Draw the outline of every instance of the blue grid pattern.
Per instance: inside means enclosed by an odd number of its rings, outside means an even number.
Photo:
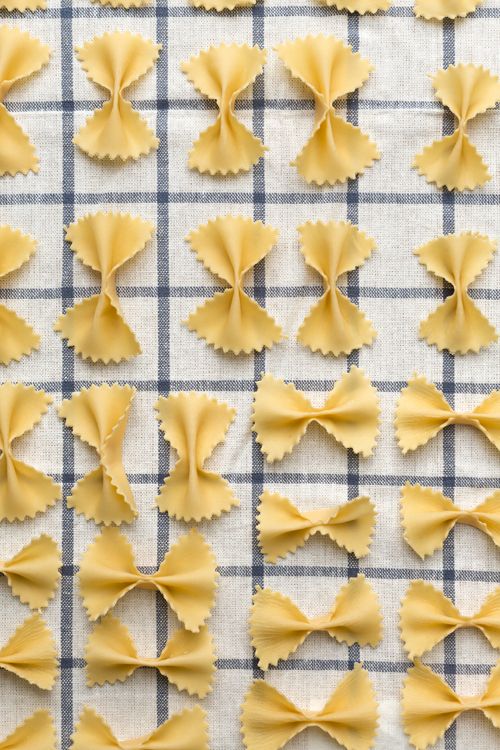
[[[283,25],[282,38],[288,37],[287,24],[302,18],[304,35],[311,25],[345,18],[345,39],[364,54],[366,20],[313,4],[270,6],[260,0],[254,7],[217,15],[182,5],[155,4],[146,8],[128,11],[61,1],[61,5],[29,16],[2,14],[11,23],[37,24],[32,33],[40,36],[44,23],[58,22],[62,64],[60,97],[26,100],[21,93],[7,107],[21,116],[39,113],[62,118],[63,176],[46,190],[27,190],[19,180],[0,183],[1,209],[29,217],[35,206],[40,216],[51,207],[61,209],[61,233],[53,261],[61,257],[60,278],[54,273],[49,284],[23,284],[20,276],[1,291],[6,303],[58,304],[63,311],[98,288],[82,281],[63,239],[62,226],[103,205],[139,213],[152,209],[157,229],[156,283],[141,283],[141,264],[117,290],[125,302],[154,302],[155,374],[138,359],[126,372],[83,369],[69,348],[60,344],[60,369],[40,378],[35,359],[28,376],[18,376],[53,394],[55,402],[92,382],[106,380],[133,384],[150,408],[159,395],[191,389],[210,392],[230,402],[237,398],[249,406],[256,381],[264,370],[277,371],[275,352],[255,355],[251,369],[224,368],[219,356],[208,354],[206,371],[180,374],[177,360],[206,346],[186,332],[182,354],[171,344],[179,324],[177,304],[209,296],[221,289],[195,275],[187,284],[177,278],[177,229],[171,211],[184,208],[184,235],[196,222],[197,210],[209,207],[213,213],[229,212],[234,204],[254,218],[277,225],[275,208],[304,208],[323,218],[346,218],[370,233],[370,223],[385,206],[417,213],[438,210],[441,219],[433,234],[453,232],[467,225],[469,210],[499,213],[500,195],[496,173],[488,190],[460,194],[388,184],[385,189],[367,187],[367,175],[341,189],[304,190],[273,182],[263,160],[254,168],[251,183],[228,185],[199,178],[188,188],[178,185],[172,119],[202,112],[209,123],[216,108],[186,86],[181,96],[173,79],[170,46],[176,41],[174,23],[229,23],[226,41],[239,22],[248,24],[249,42],[269,48],[268,31],[275,24]],[[472,529],[462,529],[448,536],[442,553],[421,564],[410,553],[380,549],[361,561],[328,548],[322,539],[275,566],[265,564],[257,544],[255,515],[262,488],[272,485],[301,505],[304,495],[342,501],[363,493],[377,495],[378,523],[386,529],[385,544],[401,534],[394,499],[406,480],[441,489],[452,499],[478,502],[500,484],[499,461],[479,437],[470,437],[471,451],[481,451],[491,463],[469,469],[460,450],[463,434],[451,428],[420,462],[392,465],[387,448],[384,462],[369,466],[350,453],[342,464],[318,466],[293,455],[284,466],[268,467],[254,441],[247,462],[226,463],[225,475],[242,499],[242,528],[249,541],[249,555],[228,554],[232,537],[214,534],[212,525],[202,528],[220,560],[221,595],[241,581],[241,610],[249,607],[251,591],[256,585],[313,592],[306,601],[315,603],[315,588],[337,590],[345,578],[363,571],[380,594],[387,619],[411,579],[432,580],[460,604],[462,591],[483,593],[500,581],[498,560],[486,557]],[[112,188],[104,193],[80,181],[72,139],[80,113],[94,109],[97,101],[76,94],[82,71],[72,65],[77,23],[85,23],[86,38],[127,20],[136,19],[136,30],[148,34],[141,26],[152,21],[163,50],[154,73],[154,92],[131,100],[140,111],[153,114],[160,145],[147,191],[116,178]],[[59,693],[45,702],[58,717],[62,750],[69,749],[72,729],[83,702],[97,705],[82,688],[83,655],[79,630],[84,627],[75,579],[80,551],[97,532],[62,505],[50,521],[63,546],[62,588],[55,605],[59,607],[61,674]],[[323,700],[344,671],[361,658],[373,676],[382,699],[387,688],[396,707],[402,676],[409,666],[392,632],[393,644],[384,652],[315,642],[265,676],[298,702],[307,704],[309,687],[319,681]],[[218,688],[213,702],[208,701],[213,750],[234,750],[238,745],[238,707],[218,704],[233,701],[232,689],[241,696],[253,677],[263,677],[250,653],[245,629],[240,632],[240,652],[225,644],[223,628],[218,628]],[[139,448],[154,453],[153,469],[127,472],[136,494],[147,493],[149,503],[139,507],[149,519],[147,542],[139,532],[133,539],[144,569],[152,572],[183,528],[150,508],[151,500],[172,464],[168,449],[159,433],[155,443]],[[393,286],[393,279],[364,269],[351,272],[340,289],[359,305],[402,306],[407,302],[426,303],[436,304],[450,292],[421,273]],[[444,392],[452,405],[462,398],[473,404],[494,388],[498,354],[485,354],[479,363],[433,352],[432,359],[415,362]],[[310,370],[286,359],[281,374],[309,393],[325,393],[346,366],[362,365],[390,407],[412,371],[395,365],[392,377],[384,377],[364,350],[328,368],[311,359]],[[154,720],[159,724],[186,702],[158,675],[131,694],[121,684],[97,701],[107,719],[114,716],[117,730],[154,704]],[[252,130],[267,142],[267,125],[272,114],[289,112],[311,118],[315,103],[305,96],[275,97],[267,74],[257,80],[250,98],[237,101],[237,112],[251,116]],[[495,657],[475,645],[464,649],[467,636],[452,637],[429,663],[459,689],[461,677],[481,687]],[[443,109],[430,93],[428,99],[372,96],[360,91],[341,104],[349,121],[366,129],[371,116],[401,112],[417,119],[422,111],[439,116]],[[246,290],[263,306],[315,299],[322,292],[316,277],[283,283],[265,262],[259,264]],[[461,59],[456,33],[484,18],[497,30],[500,8],[485,4],[463,22],[436,24],[443,67]],[[51,462],[50,473],[63,484],[64,499],[85,471],[73,435],[61,426],[61,462]],[[477,722],[467,729],[464,723],[449,730],[440,750],[488,749],[494,740],[490,728]],[[137,622],[154,619],[155,647],[159,652],[175,625],[159,595],[154,610],[138,607]],[[498,282],[492,273],[471,290],[472,297],[492,309],[500,297]],[[402,736],[382,723],[377,749],[398,750],[406,745]],[[376,19],[383,31],[386,19],[414,20],[410,5],[396,5]],[[323,750],[319,735],[295,740],[292,750]],[[13,695],[15,711],[39,699],[21,688]],[[443,113],[442,133],[452,132],[454,122]],[[190,54],[203,47],[203,35],[193,32],[197,41]],[[406,321],[408,337],[416,338],[416,324]],[[131,419],[154,419],[151,410]],[[3,376],[17,378],[17,364]],[[463,548],[470,543],[472,555],[465,560]],[[389,326],[379,332],[380,339],[391,335]],[[322,450],[325,438],[314,436]],[[418,265],[407,252],[405,262]],[[46,167],[41,144],[42,171]]]

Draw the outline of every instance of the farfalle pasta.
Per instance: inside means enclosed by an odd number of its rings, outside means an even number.
[[[494,648],[500,648],[500,585],[490,593],[476,614],[464,617],[449,598],[431,584],[419,579],[411,583],[403,600],[400,612],[400,626],[403,643],[410,659],[421,656],[457,630],[466,627],[474,627],[481,631]]]
[[[101,275],[101,293],[85,299],[66,311],[53,326],[82,357],[107,364],[128,359],[141,353],[141,347],[134,334],[124,319],[116,289],[116,274],[120,267],[143,249],[153,233],[153,224],[138,217],[112,212],[100,212],[87,215],[67,228],[66,239],[80,261]]]
[[[318,727],[330,737],[347,750],[368,750],[373,747],[378,723],[378,706],[373,687],[367,671],[357,662],[352,670],[345,675],[321,710],[317,711],[300,709],[275,688],[261,680],[254,681],[244,700],[241,719],[243,742],[247,750],[280,750],[295,736],[310,727]]]
[[[405,540],[421,558],[431,554],[442,546],[447,536],[457,523],[473,526],[489,536],[496,545],[500,547],[500,491],[496,491],[473,509],[467,510],[460,508],[440,492],[407,483],[401,490],[401,504],[402,522]]]
[[[46,412],[53,399],[43,391],[18,383],[5,382],[0,387],[0,448],[2,452],[0,459],[0,520],[14,521],[30,518],[52,506],[61,498],[61,488],[50,477],[31,466],[15,458],[12,449],[12,442],[32,429]]]
[[[189,330],[194,331],[217,349],[222,349],[224,353],[229,351],[237,355],[241,353],[259,352],[265,347],[270,347],[282,338],[282,330],[265,310],[246,294],[243,288],[243,279],[247,272],[265,257],[277,241],[279,233],[276,229],[240,216],[227,215],[208,222],[189,234],[187,239],[198,259],[210,270],[231,288],[216,294],[190,314],[187,323]]]
[[[438,20],[442,20],[446,18],[453,19],[460,17],[464,17],[475,10],[482,0],[415,0],[414,10],[416,17],[421,17],[427,20],[433,19]]]
[[[265,490],[260,498],[257,516],[258,543],[267,562],[275,563],[279,557],[284,557],[302,547],[311,536],[317,533],[328,537],[334,542],[359,558],[368,554],[375,522],[376,513],[374,506],[368,497],[361,496],[342,505],[301,512],[286,497]]]
[[[301,244],[301,251],[307,264],[322,276],[325,289],[323,296],[312,308],[299,329],[297,336],[300,342],[314,351],[320,351],[325,355],[329,353],[334,355],[349,354],[354,350],[371,343],[376,335],[372,325],[366,318],[361,310],[342,294],[336,285],[339,277],[363,264],[370,256],[375,246],[374,241],[350,223],[333,221],[326,223],[319,221],[315,223],[308,222],[298,228]]]
[[[127,539],[117,528],[107,527],[90,545],[81,560],[79,574],[80,590],[84,606],[90,619],[94,620],[110,611],[121,598],[134,588],[145,588],[158,591],[188,630],[197,632],[209,616],[214,603],[217,582],[216,561],[211,549],[202,536],[194,529],[177,540],[167,553],[157,571],[150,574],[141,573],[136,566],[132,547]]]
[[[363,646],[368,645],[375,646],[380,642],[382,635],[382,621],[379,600],[363,574],[355,578],[351,578],[340,590],[333,605],[328,613],[311,618],[307,617],[289,598],[280,593],[267,588],[263,589],[258,586],[253,598],[250,620],[250,632],[252,645],[260,668],[265,670],[292,655],[312,632],[324,632],[338,641],[351,645],[358,643]]]
[[[40,338],[23,318],[19,317],[15,312],[4,305],[0,303],[0,363],[6,365],[14,360],[19,361],[23,355],[28,355],[35,349],[39,348]],[[32,237],[3,224],[0,228],[0,279],[20,268],[31,256],[35,252],[36,242]]]
[[[253,420],[252,428],[268,462],[280,460],[299,443],[311,423],[316,422],[341,445],[366,458],[372,454],[379,431],[379,400],[377,392],[360,368],[354,366],[335,383],[322,407],[314,407],[306,396],[291,383],[287,383],[266,372],[258,383],[254,397]]]
[[[428,182],[436,183],[439,188],[445,187],[449,190],[471,190],[486,183],[491,177],[485,164],[466,132],[467,124],[478,115],[495,106],[500,99],[500,80],[486,69],[480,66],[459,64],[437,72],[432,78],[436,97],[454,114],[458,121],[457,127],[453,134],[445,137],[425,148],[422,153],[415,157],[414,164],[420,174],[425,176]]]
[[[0,562],[0,574],[4,575],[14,596],[18,597],[22,603],[26,604],[32,609],[40,609],[46,607],[54,595],[60,578],[61,554],[57,544],[50,536],[43,534],[27,544],[9,560]]]
[[[12,176],[21,173],[25,175],[30,171],[37,173],[39,169],[39,161],[34,148],[27,135],[6,108],[3,102],[11,87],[17,82],[37,72],[48,63],[50,55],[50,48],[35,38],[17,28],[4,25],[0,27],[0,176],[8,174]],[[18,7],[17,3],[13,9]]]
[[[75,508],[76,512],[84,515],[87,520],[93,519],[96,523],[113,524],[129,523],[138,515],[131,488],[123,467],[121,452],[128,415],[136,390],[128,385],[123,386],[103,384],[83,389],[62,402],[59,408],[59,415],[76,436],[96,450],[99,458],[99,467],[85,475],[73,488],[67,500],[68,507]]]
[[[9,12],[17,11],[23,13],[27,11],[45,10],[47,7],[46,0],[1,0],[0,7],[1,8]],[[2,747],[0,743],[0,750],[2,750]]]
[[[104,105],[90,116],[74,137],[74,143],[88,155],[100,159],[137,159],[158,147],[159,141],[147,123],[124,96],[123,91],[150,70],[158,58],[161,46],[138,34],[118,31],[98,36],[77,49],[77,57],[89,79],[109,92],[110,98]]]
[[[44,710],[38,710],[24,721],[11,733],[4,739],[0,741],[0,750],[56,750],[56,734],[54,724],[51,716],[49,712]]]
[[[55,645],[51,632],[40,615],[36,613],[27,618],[17,629],[5,645],[0,648],[0,668],[12,673],[31,684],[45,690],[52,690],[58,671],[58,664]]]
[[[155,406],[161,430],[165,438],[178,453],[179,459],[162,485],[156,504],[159,509],[178,519],[186,521],[198,521],[215,517],[239,504],[228,482],[219,474],[204,469],[203,465],[218,444],[224,440],[227,431],[237,412],[227,405],[203,394],[194,392],[186,393],[182,392],[165,397],[160,397]]]
[[[446,427],[453,424],[460,424],[472,426],[481,431],[496,448],[500,451],[500,391],[494,390],[475,408],[470,412],[457,412],[452,409],[441,392],[423,376],[415,375],[408,382],[408,386],[402,389],[396,410],[395,426],[398,443],[403,454],[424,445]]]
[[[408,671],[403,688],[402,709],[403,725],[410,742],[417,750],[423,750],[435,744],[462,713],[471,710],[479,711],[492,722],[493,726],[500,729],[500,660],[492,669],[484,692],[477,696],[460,696],[438,675],[417,659],[414,665]]]
[[[454,287],[454,292],[424,321],[420,325],[419,334],[430,344],[435,344],[439,350],[447,349],[453,354],[479,351],[481,347],[486,347],[498,339],[497,333],[469,296],[467,291],[469,286],[485,268],[492,259],[496,246],[488,237],[476,233],[465,232],[458,234],[451,234],[440,237],[414,250],[421,263],[436,276],[443,279]]]
[[[182,64],[181,68],[197,91],[211,99],[216,101],[219,111],[216,122],[202,132],[190,151],[188,162],[189,167],[203,173],[227,175],[249,170],[263,155],[266,149],[260,139],[252,134],[237,118],[234,113],[235,101],[239,94],[252,84],[262,70],[266,60],[266,52],[257,46],[239,45],[235,44],[227,45],[223,44],[204,51]]]
[[[205,711],[199,706],[185,709],[178,713],[172,714],[170,718],[144,736],[130,740],[119,741],[114,734],[111,728],[103,718],[89,707],[85,706],[82,711],[71,738],[72,742],[70,750],[128,750],[156,750],[160,748],[166,750],[209,750],[206,716]]]
[[[181,691],[185,690],[191,695],[203,698],[211,691],[215,665],[215,659],[212,638],[207,628],[203,627],[196,633],[185,630],[177,630],[170,638],[158,657],[139,657],[129,631],[118,619],[108,614],[97,624],[87,640],[85,655],[87,666],[87,685],[91,687],[97,684],[123,682],[139,668],[144,667],[155,668]]]
[[[293,163],[308,183],[333,184],[355,178],[380,157],[377,147],[360,129],[336,115],[333,103],[338,99],[356,90],[366,81],[373,66],[340,40],[332,36],[320,35],[297,39],[277,46],[277,53],[294,78],[298,78],[313,93],[316,107],[316,124],[312,135]]]

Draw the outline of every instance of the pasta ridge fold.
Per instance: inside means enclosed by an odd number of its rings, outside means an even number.
[[[54,724],[50,713],[45,710],[37,710],[14,729],[4,740],[0,741],[0,750],[56,750],[56,736]]]
[[[58,665],[54,640],[51,632],[40,615],[36,613],[29,617],[19,626],[5,645],[0,650],[0,668],[12,673],[31,684],[45,690],[52,690],[58,671]]]
[[[33,539],[9,560],[0,562],[0,574],[4,574],[13,594],[32,609],[40,609],[46,607],[54,595],[60,578],[61,554],[56,542],[48,535],[43,534]]]

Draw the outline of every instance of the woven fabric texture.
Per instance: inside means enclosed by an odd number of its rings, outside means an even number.
[[[415,370],[435,382],[458,409],[472,408],[500,383],[498,343],[477,355],[451,357],[418,339],[418,324],[449,292],[419,264],[412,249],[443,233],[472,229],[498,239],[500,224],[500,112],[496,109],[472,121],[469,133],[493,175],[484,188],[458,195],[439,191],[410,167],[414,156],[435,139],[452,132],[453,122],[435,98],[428,74],[456,62],[483,64],[499,74],[500,8],[496,0],[485,0],[472,15],[454,22],[428,22],[414,17],[410,0],[398,0],[386,14],[358,18],[309,0],[259,0],[254,7],[216,15],[177,0],[128,11],[77,0],[49,1],[48,10],[26,15],[2,13],[4,22],[20,26],[52,47],[50,65],[12,89],[6,104],[32,138],[40,157],[40,173],[0,180],[1,221],[31,234],[39,241],[35,257],[1,283],[0,298],[35,326],[42,338],[41,350],[2,371],[1,378],[36,384],[52,394],[56,405],[75,390],[100,381],[130,383],[137,388],[124,443],[124,462],[140,511],[137,522],[123,529],[137,551],[137,563],[146,570],[154,570],[173,541],[188,528],[152,508],[160,483],[176,459],[161,436],[152,408],[159,395],[194,389],[214,395],[237,409],[237,418],[206,465],[228,477],[242,506],[200,527],[216,553],[221,575],[216,608],[210,622],[219,658],[214,690],[206,700],[212,750],[240,749],[239,706],[253,678],[261,677],[249,644],[248,619],[253,587],[265,585],[289,595],[309,616],[327,611],[345,579],[362,571],[381,598],[385,636],[377,649],[341,646],[323,633],[311,636],[296,654],[265,677],[302,708],[320,708],[345,671],[362,659],[375,684],[381,713],[377,750],[408,748],[400,723],[400,693],[407,662],[398,633],[399,603],[411,579],[425,578],[444,590],[464,613],[472,614],[500,579],[500,554],[488,537],[461,525],[432,557],[422,563],[403,540],[399,510],[400,487],[408,480],[439,489],[464,507],[473,507],[500,485],[499,454],[480,433],[464,426],[450,428],[416,452],[403,457],[396,444],[393,422],[397,394]],[[195,703],[150,670],[141,670],[121,685],[86,688],[83,649],[91,628],[81,604],[76,577],[80,557],[100,529],[60,504],[33,521],[1,525],[1,558],[6,559],[34,536],[47,531],[63,545],[63,585],[45,613],[61,653],[61,678],[48,695],[4,672],[0,673],[1,737],[36,708],[49,707],[56,719],[62,750],[69,750],[71,731],[84,703],[101,712],[122,739],[140,736],[181,708]],[[285,70],[272,48],[286,39],[320,33],[337,35],[373,62],[375,69],[358,93],[339,103],[339,112],[372,136],[383,157],[358,180],[330,188],[309,187],[289,164],[313,129],[314,105],[307,90]],[[181,323],[200,302],[221,288],[184,242],[188,230],[229,211],[258,219],[280,229],[279,243],[247,279],[249,292],[281,323],[289,338],[263,354],[237,357],[216,353]],[[156,238],[119,272],[118,289],[125,316],[141,343],[144,354],[126,363],[104,367],[80,360],[52,330],[54,320],[75,302],[98,291],[99,277],[76,260],[65,242],[63,227],[87,213],[103,209],[127,211],[156,223]],[[266,465],[250,430],[253,385],[264,370],[293,381],[318,405],[341,374],[354,363],[364,369],[381,393],[382,430],[373,458],[359,460],[313,426],[291,455],[276,464]],[[75,132],[106,95],[87,79],[74,54],[74,46],[114,29],[135,31],[164,44],[157,66],[126,92],[160,137],[160,149],[134,163],[112,164],[89,159],[71,144]],[[188,171],[187,154],[198,133],[214,120],[217,107],[196,93],[180,69],[180,63],[210,45],[225,42],[257,44],[269,50],[263,76],[238,98],[237,113],[270,148],[264,159],[248,174],[220,179]],[[345,358],[313,354],[296,341],[296,330],[322,289],[318,275],[306,268],[299,250],[297,227],[307,220],[350,220],[375,239],[378,248],[360,270],[341,280],[341,287],[372,321],[379,335],[373,345]],[[370,554],[359,562],[321,536],[276,565],[264,564],[256,539],[255,512],[263,487],[286,495],[300,508],[324,507],[367,493],[377,506],[377,526]],[[39,426],[16,443],[17,454],[63,483],[65,498],[78,478],[96,465],[96,454],[64,428],[52,407]],[[480,693],[497,655],[479,632],[460,631],[424,659],[462,694]],[[142,655],[156,655],[178,623],[152,591],[133,591],[114,610],[129,627]],[[500,742],[498,732],[476,711],[460,719],[436,746],[440,750],[489,750]],[[500,258],[498,254],[470,291],[493,325],[500,329]],[[0,629],[2,643],[29,612],[10,593],[4,579],[0,581]],[[318,730],[311,730],[290,741],[289,750],[324,750],[333,744]]]

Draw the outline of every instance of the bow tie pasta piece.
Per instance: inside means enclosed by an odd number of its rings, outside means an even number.
[[[315,223],[309,222],[299,227],[301,242],[301,248],[306,264],[318,272],[323,278],[325,291],[320,300],[312,307],[297,334],[299,341],[313,351],[319,350],[324,355],[331,353],[335,356],[342,354],[348,354],[366,344],[371,344],[376,335],[374,329],[361,310],[339,291],[336,284],[339,277],[363,264],[370,256],[376,243],[351,223],[331,221],[326,224],[320,221]]]
[[[239,505],[228,482],[219,474],[203,469],[203,465],[218,444],[224,440],[226,433],[236,414],[234,409],[203,394],[193,392],[160,397],[155,406],[161,430],[165,438],[178,453],[179,459],[170,473],[166,478],[156,502],[158,509],[174,517],[188,522],[217,517],[224,511],[229,511],[231,507]]]
[[[4,305],[0,305],[0,363],[7,365],[13,360],[19,361],[22,355],[28,355],[35,349],[39,348],[40,338],[26,321]],[[32,237],[3,224],[0,228],[0,279],[20,268],[31,256],[35,252],[36,242]]]
[[[282,339],[282,330],[267,312],[245,293],[243,287],[243,276],[267,255],[278,239],[278,231],[272,228],[245,218],[228,215],[209,222],[190,233],[187,239],[198,258],[208,269],[231,287],[208,300],[189,316],[187,324],[190,331],[194,331],[217,349],[236,354],[259,351]]]
[[[159,57],[161,46],[138,34],[117,31],[97,37],[77,49],[77,57],[90,80],[110,92],[110,99],[99,109],[90,116],[74,138],[74,143],[91,157],[127,160],[131,158],[135,160],[158,147],[159,141],[142,117],[123,96],[123,91],[149,71]]]
[[[445,137],[425,148],[422,153],[416,156],[413,165],[430,182],[436,183],[439,188],[445,187],[449,190],[471,190],[486,183],[491,177],[486,166],[466,132],[468,122],[488,109],[494,107],[500,99],[500,81],[485,68],[469,64],[453,66],[437,72],[433,77],[433,85],[437,98],[458,118],[458,125],[453,134]]]
[[[213,675],[215,671],[215,657],[212,638],[205,626],[195,633],[185,630],[177,630],[171,637],[158,657],[151,658],[139,657],[128,629],[116,618],[108,614],[96,625],[87,642],[85,652],[87,664],[87,684],[90,688],[95,685],[113,684],[118,681],[123,682],[140,667],[154,667],[181,691],[186,690],[188,694],[204,698],[212,689]]]
[[[433,274],[453,285],[454,291],[420,326],[419,335],[430,344],[435,344],[439,350],[447,349],[453,354],[464,354],[471,351],[475,352],[497,340],[498,336],[492,326],[470,298],[467,292],[468,287],[486,267],[491,260],[496,248],[495,243],[485,236],[469,232],[464,232],[440,237],[415,250],[421,263]]]
[[[227,175],[249,170],[263,155],[266,149],[261,140],[253,135],[236,117],[234,113],[235,100],[262,72],[266,59],[266,52],[256,46],[223,44],[205,51],[183,63],[181,68],[197,91],[218,103],[219,111],[216,122],[201,133],[189,154],[189,167],[203,173]]]
[[[18,627],[5,646],[0,649],[0,669],[4,669],[16,675],[22,679],[44,690],[52,690],[58,671],[58,665],[55,644],[51,632],[40,615],[36,613],[25,620],[22,625]]]
[[[151,223],[130,215],[108,212],[87,215],[67,228],[66,239],[81,262],[101,275],[101,289],[100,293],[84,300],[70,309],[55,322],[54,327],[82,357],[107,364],[111,361],[117,363],[141,353],[141,348],[134,334],[124,319],[117,294],[115,277],[119,268],[141,251],[151,238],[154,229]]]
[[[61,565],[61,553],[55,541],[47,535],[43,535],[34,539],[9,560],[5,562],[0,562],[0,574],[4,574],[13,594],[19,598],[22,603],[26,604],[32,609],[40,609],[46,607],[49,601],[54,596],[60,577],[59,569]]]
[[[447,536],[456,523],[461,523],[475,527],[488,535],[496,545],[500,547],[500,491],[496,491],[482,503],[472,510],[462,510],[440,492],[407,483],[401,490],[401,504],[402,522],[405,540],[421,558],[431,554],[442,546]]]
[[[52,400],[43,390],[39,391],[19,383],[6,382],[0,385],[0,448],[2,452],[0,459],[0,520],[23,520],[28,517],[33,519],[37,513],[45,511],[49,506],[53,506],[61,496],[61,489],[50,477],[14,457],[11,446],[13,441],[32,429],[46,412]]]
[[[376,646],[382,638],[382,620],[379,601],[377,596],[362,574],[350,580],[341,588],[331,609],[327,614],[309,619],[289,598],[275,591],[258,587],[253,599],[250,621],[251,642],[258,660],[259,668],[265,670],[271,665],[276,666],[279,660],[289,658],[312,632],[326,632],[329,636],[349,645],[357,643],[363,646],[367,645]]]
[[[56,750],[56,736],[55,729],[52,718],[49,712],[44,710],[39,710],[34,713],[15,729],[10,735],[0,742],[0,750]]]
[[[491,592],[478,612],[472,616],[463,616],[450,599],[432,585],[420,579],[411,583],[401,605],[400,619],[401,636],[410,659],[413,660],[428,651],[457,629],[465,627],[474,627],[482,632],[494,648],[500,648],[500,586]]]
[[[298,444],[304,435],[310,423],[317,422],[330,435],[347,449],[352,449],[354,453],[368,457],[372,454],[379,431],[379,419],[380,411],[377,391],[361,370],[353,366],[335,385],[328,396],[323,407],[314,407],[304,394],[296,389],[293,383],[287,384],[267,372],[257,384],[257,389],[254,395],[253,424],[252,428],[268,462],[280,460]]]
[[[422,17],[427,20],[433,19],[440,20],[447,18],[454,19],[458,17],[464,17],[475,10],[481,0],[415,0],[414,12],[417,17]]]
[[[493,668],[483,695],[462,697],[457,695],[451,687],[436,673],[416,659],[415,664],[409,669],[404,683],[402,703],[402,712],[404,728],[411,744],[418,750],[424,750],[438,741],[461,713],[471,710],[478,710],[488,718],[496,728],[500,728],[500,660]]]
[[[205,712],[199,705],[172,715],[169,719],[148,734],[136,739],[124,741],[118,740],[105,720],[89,707],[84,707],[81,713],[73,734],[70,750],[127,750],[205,750],[209,750],[206,717]]]
[[[341,41],[332,36],[320,36],[301,38],[280,45],[276,48],[279,56],[293,77],[297,78],[313,92],[316,105],[316,124],[312,135],[293,163],[308,183],[333,184],[355,178],[380,157],[377,147],[361,130],[336,115],[333,102],[337,99],[355,91],[366,81],[373,66]]]
[[[11,88],[16,82],[37,72],[48,63],[50,55],[50,48],[43,44],[39,40],[16,28],[5,26],[0,26],[0,176],[7,174],[13,176],[18,173],[26,174],[30,171],[37,173],[39,169],[39,161],[34,147],[26,134],[2,103]]]
[[[211,549],[202,536],[194,529],[178,539],[165,556],[163,562],[155,573],[148,574],[140,573],[136,565],[133,550],[128,540],[115,528],[107,527],[93,542],[82,557],[79,574],[80,589],[84,606],[90,619],[95,620],[113,608],[119,600],[134,588],[145,588],[159,591],[188,630],[197,632],[209,616],[214,604],[217,582],[216,561]]]
[[[280,750],[294,737],[309,727],[318,727],[347,750],[368,750],[373,747],[378,723],[378,706],[372,684],[367,671],[357,662],[353,670],[345,675],[322,709],[318,711],[303,711],[297,707],[275,688],[261,680],[254,681],[244,700],[241,719],[243,742],[247,750]]]
[[[123,386],[103,384],[99,386],[94,385],[75,394],[69,399],[64,400],[59,408],[59,415],[70,429],[83,441],[95,449],[99,457],[99,467],[90,472],[77,482],[67,500],[68,507],[75,508],[77,513],[83,514],[87,520],[93,519],[97,523],[112,524],[130,523],[138,515],[131,488],[127,479],[122,462],[122,445],[130,407],[136,390],[128,385]]]
[[[257,520],[259,545],[267,563],[272,563],[303,546],[311,535],[318,533],[327,537],[359,558],[368,554],[376,515],[375,509],[368,497],[358,497],[342,505],[301,513],[286,497],[265,491],[260,497]]]
[[[396,410],[395,426],[398,443],[403,454],[424,445],[446,427],[453,424],[463,424],[472,426],[481,431],[496,448],[500,451],[500,391],[493,391],[472,411],[467,413],[456,412],[451,408],[441,392],[423,376],[414,375],[408,382],[408,386],[402,389]]]

